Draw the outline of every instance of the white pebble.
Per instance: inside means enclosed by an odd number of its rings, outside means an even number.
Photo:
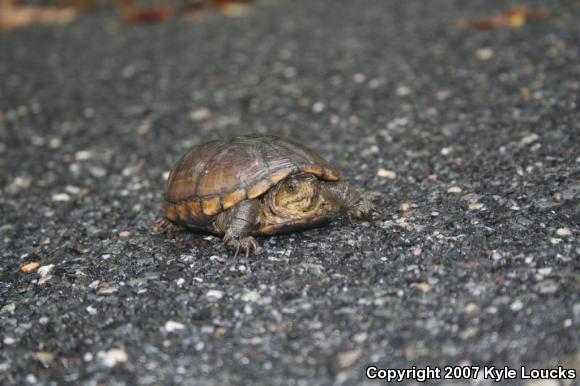
[[[455,194],[460,193],[462,192],[462,188],[461,188],[457,186],[452,186],[454,187],[450,187],[447,191],[449,193],[453,193]]]
[[[391,180],[395,179],[397,175],[396,172],[389,170],[381,168],[380,168],[377,173],[378,176],[382,178],[384,178],[391,179]]]
[[[259,292],[255,291],[251,290],[253,291],[248,291],[242,295],[241,299],[244,301],[249,302],[254,302],[260,299],[261,296],[260,296]]]
[[[164,327],[167,332],[172,332],[185,329],[185,325],[179,322],[178,322],[170,320],[166,322]]]
[[[95,315],[97,314],[97,310],[96,308],[92,306],[88,306],[87,308],[86,306],[86,311],[91,315]]]
[[[516,311],[516,312],[521,310],[524,306],[524,304],[519,300],[517,300],[513,302],[510,307],[512,311]]]
[[[70,201],[70,196],[66,193],[57,193],[52,196],[52,200],[56,202],[65,202]]]
[[[468,209],[471,210],[479,210],[483,208],[485,204],[477,202],[473,202],[468,205]]]
[[[92,152],[91,152],[87,150],[80,150],[82,151],[78,151],[75,155],[75,159],[78,161],[83,161],[92,158]]]
[[[211,112],[208,108],[202,107],[191,112],[190,116],[191,120],[196,121],[200,121],[206,119],[207,119],[211,116]]]
[[[572,235],[572,233],[570,229],[566,228],[559,228],[558,230],[557,228],[556,234],[557,236],[564,237]]]
[[[107,367],[111,368],[115,366],[120,363],[126,363],[128,360],[128,354],[123,350],[115,348],[106,351],[99,351],[97,354],[98,359]]]
[[[50,265],[40,266],[42,267],[38,268],[37,273],[42,277],[46,276],[53,268],[54,267],[54,263]]]
[[[409,87],[405,86],[399,86],[396,90],[396,94],[399,96],[406,96],[411,94],[411,90]]]
[[[528,145],[533,143],[539,139],[540,138],[538,134],[532,133],[522,138],[520,142],[524,145]]]
[[[490,48],[482,48],[476,51],[476,56],[479,60],[483,61],[487,61],[491,60],[494,56],[494,51]]]
[[[206,293],[206,297],[210,298],[219,299],[223,298],[224,294],[222,291],[216,290],[210,290]]]

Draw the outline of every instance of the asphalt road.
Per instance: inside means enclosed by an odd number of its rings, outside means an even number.
[[[365,380],[365,367],[400,368],[447,365],[557,367],[580,370],[579,180],[580,160],[580,4],[576,1],[529,2],[530,7],[547,6],[551,16],[516,29],[477,30],[457,28],[456,19],[491,16],[513,1],[285,1],[261,3],[245,18],[227,18],[215,15],[195,24],[177,21],[154,25],[122,25],[109,11],[89,14],[66,26],[33,27],[0,35],[0,376],[1,385],[378,385],[386,382]],[[165,172],[194,143],[251,132],[287,135],[315,149],[339,167],[348,181],[372,195],[382,209],[381,219],[352,225],[342,218],[325,228],[264,239],[259,256],[232,260],[215,237],[190,233],[152,235],[145,226],[160,214]],[[24,274],[19,268],[35,261],[41,268]]]

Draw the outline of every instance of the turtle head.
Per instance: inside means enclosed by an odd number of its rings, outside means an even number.
[[[329,220],[331,216],[338,214],[341,210],[341,206],[337,203],[327,200],[322,193],[328,183],[319,179],[315,175],[303,173],[290,176],[280,182],[269,191],[265,198],[265,205],[263,213],[262,223],[265,227],[262,233],[271,233],[265,229],[271,229],[275,233],[316,226]]]

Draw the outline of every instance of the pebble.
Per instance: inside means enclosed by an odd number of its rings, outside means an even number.
[[[492,48],[481,48],[476,51],[476,58],[482,61],[487,61],[492,60],[495,54]]]
[[[411,203],[407,202],[405,202],[400,205],[400,211],[404,213],[412,211],[411,210]]]
[[[378,176],[382,178],[391,179],[389,180],[394,180],[397,176],[396,172],[389,170],[381,168],[380,168],[377,173]]]
[[[71,200],[70,195],[66,193],[57,193],[52,196],[52,200],[56,202],[67,202]]]
[[[476,202],[468,204],[468,209],[471,210],[480,210],[484,208],[484,204],[482,203]]]
[[[454,187],[450,187],[447,191],[449,193],[457,194],[462,192],[462,188],[461,188],[457,186],[452,186]]]
[[[558,283],[553,280],[545,280],[545,281],[538,283],[535,287],[535,288],[539,293],[544,294],[552,294],[557,292],[559,288],[559,287]]]
[[[86,311],[91,315],[95,315],[97,314],[97,310],[96,308],[92,306],[88,306],[87,308],[86,306]]]
[[[418,289],[424,293],[426,293],[430,292],[432,288],[429,284],[425,282],[420,282],[422,283],[416,283],[414,286]]]
[[[412,91],[411,90],[409,87],[405,86],[399,86],[398,88],[397,86],[396,93],[397,95],[403,97],[401,96],[406,96],[410,95]]]
[[[46,276],[53,268],[54,266],[54,264],[49,264],[51,265],[46,265],[41,267],[37,269],[38,274],[42,277]]]
[[[511,310],[516,312],[522,310],[524,306],[523,302],[519,301],[521,300],[517,300],[513,302],[510,307]]]
[[[185,329],[185,325],[179,322],[178,322],[170,320],[166,322],[164,328],[167,332],[172,332]]]
[[[224,292],[217,290],[210,290],[206,293],[206,297],[215,299],[219,299],[223,298],[224,294]]]
[[[349,351],[341,352],[338,357],[338,365],[340,369],[345,369],[350,367],[356,363],[359,359],[361,356],[361,351],[359,350],[353,350]]]
[[[91,159],[93,155],[91,151],[87,150],[82,150],[75,153],[75,159],[78,161],[83,161]]]
[[[32,272],[36,270],[40,267],[40,264],[36,262],[32,262],[27,264],[26,264],[21,267],[20,270],[23,273],[27,273]]]
[[[97,357],[105,366],[110,368],[114,367],[118,364],[122,363],[126,363],[128,360],[128,354],[124,350],[115,348],[104,351],[100,351],[97,353]]]
[[[16,308],[16,307],[15,303],[11,303],[4,306],[0,309],[0,314],[4,314],[6,313],[13,314]]]
[[[211,111],[207,108],[203,107],[192,111],[190,115],[191,120],[196,121],[200,121],[208,119],[211,115]]]
[[[248,291],[242,295],[241,300],[248,302],[255,302],[260,299],[261,296],[260,295],[258,291],[250,290],[252,291]]]
[[[119,237],[123,238],[127,238],[130,237],[131,234],[130,231],[123,231],[119,232]]]
[[[556,230],[556,235],[562,237],[564,237],[572,235],[572,233],[570,229],[568,228],[560,228]]]
[[[533,133],[523,137],[520,142],[521,144],[526,145],[532,144],[540,138],[538,134]]]

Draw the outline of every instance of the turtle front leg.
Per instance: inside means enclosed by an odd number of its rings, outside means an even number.
[[[244,251],[247,258],[253,252],[258,251],[259,244],[251,234],[254,230],[256,226],[259,214],[259,209],[260,205],[259,200],[243,200],[239,205],[221,214],[214,225],[219,233],[224,233],[222,244],[234,250],[234,258],[238,256],[240,250]]]
[[[335,205],[348,216],[349,220],[371,220],[373,213],[378,213],[378,210],[375,204],[365,197],[355,189],[351,187],[345,182],[326,182],[322,184],[320,192],[325,199]]]

